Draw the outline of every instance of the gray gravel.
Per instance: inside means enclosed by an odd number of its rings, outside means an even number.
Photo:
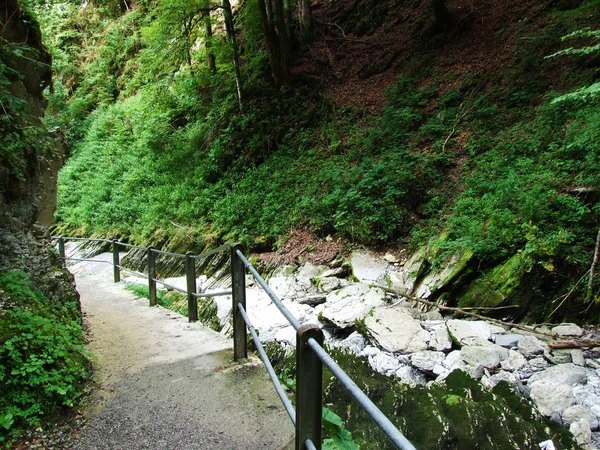
[[[104,264],[79,263],[70,268],[76,275],[77,286],[91,331],[90,351],[98,357],[95,363],[97,384],[83,412],[88,422],[75,438],[71,448],[78,450],[108,449],[280,449],[288,447],[293,438],[293,427],[266,375],[265,369],[255,359],[244,365],[232,362],[231,340],[197,323],[189,324],[186,318],[159,307],[149,308],[145,299],[138,299],[121,285],[112,283],[112,267]],[[98,259],[108,260],[111,256],[103,253]]]

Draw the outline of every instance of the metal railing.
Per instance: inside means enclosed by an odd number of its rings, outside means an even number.
[[[254,343],[286,411],[295,427],[295,449],[321,450],[322,437],[322,384],[323,364],[327,367],[396,447],[403,450],[414,450],[416,449],[332,358],[323,347],[324,336],[320,327],[314,324],[302,324],[295,318],[243,254],[243,247],[239,244],[227,244],[196,256],[192,253],[180,254],[119,242],[115,240],[62,237],[57,237],[59,254],[65,260],[103,262],[87,258],[66,258],[64,240],[108,243],[112,245],[114,276],[114,282],[120,282],[120,270],[129,272],[148,279],[150,306],[156,306],[156,283],[160,284],[186,294],[188,299],[188,316],[190,322],[198,321],[197,298],[224,295],[232,295],[233,327],[233,347],[235,360],[247,358],[248,350],[248,331],[252,337]],[[246,311],[246,270],[251,274],[296,332],[296,403],[295,407],[287,396],[266,353],[263,345]],[[228,249],[231,255],[231,265],[232,287],[231,291],[205,292],[197,292],[195,266],[195,260],[205,258]],[[156,255],[163,255],[184,259],[184,267],[186,275],[186,289],[181,289],[156,278]],[[147,255],[147,274],[142,274],[123,267],[120,263],[119,248],[129,248],[145,251]]]

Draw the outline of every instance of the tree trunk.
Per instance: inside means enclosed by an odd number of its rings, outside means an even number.
[[[305,43],[309,46],[313,44],[314,40],[314,24],[310,0],[299,0],[298,5],[298,10],[300,27],[302,36]]]
[[[274,17],[272,4],[271,0],[264,0],[265,10],[267,15],[267,19],[271,26],[274,24]]]
[[[231,6],[229,0],[223,0],[222,4],[226,31],[228,38],[231,43],[233,52],[233,60],[235,76],[237,97],[238,99],[240,112],[243,112],[243,88],[241,76],[240,60],[237,40],[236,38],[233,20],[233,16]]]
[[[595,274],[595,270],[599,260],[600,256],[600,231],[599,229],[597,236],[594,253],[592,264],[590,270],[590,275],[588,283],[587,298],[588,301],[593,299],[593,287]]]
[[[274,4],[275,14],[279,43],[279,50],[282,81],[284,85],[289,86],[291,75],[289,59],[289,43],[287,35],[286,27],[283,4],[283,0],[273,0]]]
[[[283,0],[286,29],[286,33],[288,38],[288,41],[290,48],[294,46],[294,30],[293,7],[293,0]]]
[[[258,7],[265,37],[265,42],[268,56],[275,85],[279,87],[283,84],[283,80],[278,51],[278,44],[274,29],[271,22],[269,21],[264,0],[258,0]]]
[[[216,62],[214,53],[212,50],[212,39],[213,35],[210,14],[208,11],[204,18],[205,41],[205,45],[207,62],[210,72],[214,74],[217,71],[216,66]]]

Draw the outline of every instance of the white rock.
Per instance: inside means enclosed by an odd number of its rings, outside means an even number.
[[[420,372],[414,370],[411,366],[402,366],[396,371],[395,376],[399,378],[402,382],[411,386],[422,385],[426,384],[426,379],[423,374],[419,373]]]
[[[519,381],[517,377],[512,373],[501,370],[491,376],[486,370],[481,380],[481,382],[486,388],[490,389],[494,387],[501,381],[505,381],[512,385],[516,385]]]
[[[373,255],[369,251],[360,250],[352,252],[350,259],[353,275],[362,283],[374,283],[383,281],[385,278],[385,274],[388,266],[387,262]]]
[[[508,357],[508,351],[504,348],[494,344],[490,343],[488,345],[464,346],[461,348],[462,358],[465,363],[472,366],[480,365],[485,368],[493,368],[498,366],[500,362]]]
[[[358,355],[365,349],[366,345],[366,341],[364,337],[358,332],[352,332],[346,339],[339,341],[332,341],[328,343],[331,347],[339,348],[344,350],[348,350]]]
[[[433,349],[438,351],[442,351],[451,350],[453,343],[446,326],[444,321],[433,321],[426,325],[427,321],[422,323],[429,333],[430,337],[429,346]]]
[[[450,352],[442,362],[441,365],[434,367],[434,373],[439,376],[436,378],[436,382],[440,382],[444,380],[453,370],[459,369],[467,372],[467,368],[465,364],[462,359],[461,352],[460,350],[455,350]]]
[[[446,357],[444,353],[440,352],[432,351],[420,351],[422,352],[417,352],[411,355],[411,364],[418,369],[422,371],[432,373],[435,367],[442,364]]]
[[[571,349],[551,349],[547,346],[544,352],[544,357],[554,364],[565,364],[573,362],[572,361]]]
[[[508,356],[505,360],[501,361],[501,366],[503,370],[510,371],[514,371],[520,369],[525,366],[527,362],[526,358],[520,353],[513,350],[508,350]]]
[[[560,413],[572,405],[574,399],[573,390],[569,385],[555,384],[549,384],[537,383],[532,386],[530,396],[540,411],[541,414],[548,417],[556,412]]]
[[[528,385],[533,386],[539,384],[566,385],[572,387],[578,384],[584,383],[587,378],[587,373],[585,368],[571,364],[560,364],[536,373],[531,376],[528,381]]]
[[[398,359],[387,353],[381,352],[374,356],[369,357],[369,362],[374,370],[382,374],[390,376],[395,374],[400,367]]]
[[[532,369],[535,371],[539,371],[543,370],[549,366],[549,364],[545,358],[541,356],[528,360],[527,365]]]
[[[296,283],[301,286],[305,288],[309,288],[313,286],[313,279],[318,276],[327,269],[327,266],[316,266],[310,263],[306,263],[301,267],[296,275]]]
[[[573,363],[580,366],[584,366],[585,364],[585,359],[583,353],[581,349],[575,349],[571,350],[571,355]]]
[[[591,443],[591,434],[590,423],[585,419],[581,419],[580,421],[572,423],[569,428],[569,430],[573,435],[577,443],[582,446],[586,446]]]
[[[470,338],[478,338],[486,340],[490,340],[492,336],[493,332],[500,332],[504,331],[502,328],[488,323],[484,321],[472,321],[451,319],[447,321],[447,328],[453,340],[461,345]]]
[[[569,323],[566,323],[553,327],[551,331],[552,336],[563,337],[579,337],[583,335],[583,331],[580,327],[575,324]]]
[[[496,344],[506,348],[511,348],[517,346],[518,342],[522,336],[518,334],[511,333],[509,334],[497,334],[494,336],[495,340],[494,340]]]
[[[394,255],[388,252],[383,256],[383,259],[389,263],[398,263],[400,260]]]
[[[589,408],[590,412],[590,426],[592,430],[597,430],[600,426],[600,404],[594,404]]]
[[[543,354],[544,350],[548,347],[544,343],[534,336],[529,336],[527,335],[520,338],[518,344],[518,349],[526,358],[530,358],[535,355]]]
[[[381,289],[373,288],[365,284],[355,284],[345,288],[335,291],[327,295],[327,302],[314,308],[317,313],[321,313],[325,319],[331,322],[340,328],[351,326],[358,320],[364,319],[374,307],[384,305],[385,294]],[[393,311],[389,308],[388,311]]]
[[[587,407],[580,405],[575,404],[571,406],[564,410],[562,416],[562,420],[565,425],[569,425],[572,423],[577,422],[581,419],[585,419],[589,422],[591,422],[591,415],[590,411]]]
[[[275,342],[282,342],[290,344],[294,346],[296,345],[296,330],[292,326],[288,326],[281,329],[276,332],[275,337]]]
[[[412,353],[427,349],[430,337],[429,333],[421,327],[420,322],[416,320],[403,308],[378,307],[374,309],[373,313],[368,315],[365,320],[365,324],[372,337],[382,349],[395,353]]]
[[[359,356],[365,356],[367,357],[374,356],[382,352],[379,348],[369,345],[367,345],[362,351]]]
[[[346,268],[345,270],[342,266],[337,268],[329,269],[322,273],[321,277],[325,278],[330,277],[335,277],[340,278],[344,277],[346,273]]]
[[[596,394],[593,388],[589,386],[585,385],[577,385],[573,387],[574,394],[576,403],[587,407],[591,409],[596,405],[600,405],[600,396]]]
[[[342,282],[339,278],[331,277],[324,277],[319,279],[317,287],[318,291],[325,293],[331,292],[342,287]]]

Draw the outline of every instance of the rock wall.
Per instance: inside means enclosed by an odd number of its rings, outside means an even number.
[[[14,0],[0,0],[0,78],[3,82],[1,96],[11,101],[11,105],[5,103],[0,111],[0,128],[3,147],[0,153],[0,269],[20,269],[27,273],[35,286],[50,298],[58,301],[76,295],[71,275],[62,268],[61,260],[50,248],[47,226],[51,223],[56,203],[56,176],[62,163],[62,149],[44,129],[41,121],[46,103],[42,92],[51,84],[51,57],[42,43],[40,31],[34,18]],[[25,134],[32,128],[36,129],[36,134]]]

